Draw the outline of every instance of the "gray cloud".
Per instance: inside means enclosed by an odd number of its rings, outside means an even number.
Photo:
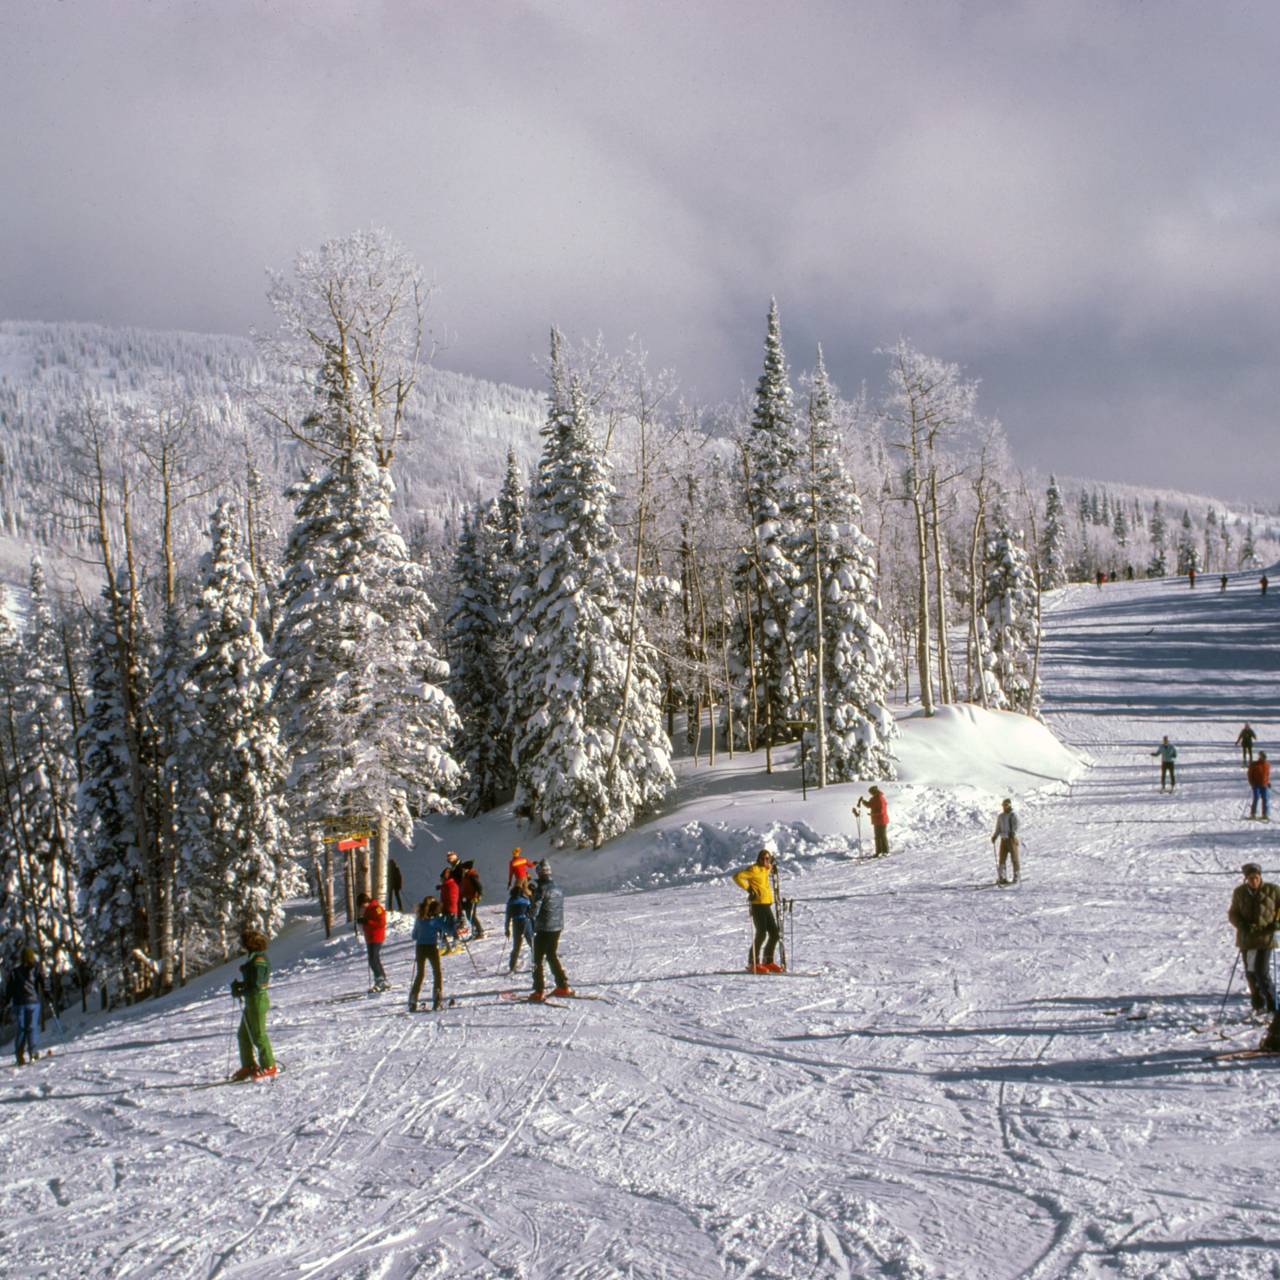
[[[1274,484],[1252,461],[1271,445],[1280,340],[1280,188],[1274,70],[1280,14],[1268,6],[997,3],[761,3],[756,0],[407,3],[79,0],[37,5],[0,0],[0,174],[0,314],[238,332],[263,319],[263,267],[285,265],[296,248],[374,221],[401,236],[439,281],[438,315],[450,335],[442,364],[526,383],[550,323],[622,342],[633,331],[703,399],[720,399],[755,378],[768,296],[778,295],[792,365],[807,366],[820,339],[834,376],[848,389],[881,378],[873,347],[902,333],[983,378],[983,409],[1003,419],[1022,462],[1273,500]]]

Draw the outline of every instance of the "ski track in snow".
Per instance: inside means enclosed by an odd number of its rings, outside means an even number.
[[[1248,796],[1232,739],[1249,718],[1266,746],[1280,727],[1274,688],[1280,664],[1274,597],[1187,590],[1169,582],[1069,588],[1051,599],[1043,664],[1050,726],[1095,762],[1078,781],[1022,797],[1025,883],[992,891],[991,813],[914,829],[888,859],[819,861],[787,881],[796,899],[793,967],[815,978],[739,975],[749,932],[740,893],[715,882],[569,898],[562,954],[573,983],[606,999],[542,1008],[499,1000],[506,945],[497,929],[472,947],[483,975],[463,955],[446,960],[446,991],[461,1002],[437,1015],[404,1013],[405,989],[364,999],[364,952],[348,935],[284,961],[273,980],[272,1038],[286,1072],[273,1084],[202,1087],[224,1075],[235,1015],[225,995],[205,995],[88,1022],[47,1061],[7,1078],[0,1102],[0,1254],[25,1276],[196,1277],[672,1277],[1280,1277],[1275,1063],[1205,1063],[1234,952],[1224,913],[1242,861],[1254,857],[1280,879],[1274,826],[1240,821]],[[1179,747],[1179,789],[1161,796],[1153,749],[1166,731]],[[407,984],[412,950],[402,924],[386,950],[393,980]],[[1240,1023],[1227,1031],[1244,1044],[1260,1033]],[[1244,1011],[1239,974],[1230,1013]],[[573,857],[557,864],[571,889]]]

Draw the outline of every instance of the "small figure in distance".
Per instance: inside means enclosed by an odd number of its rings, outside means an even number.
[[[1233,891],[1227,917],[1236,930],[1236,943],[1241,955],[1254,1014],[1273,1013],[1277,1010],[1271,972],[1271,953],[1274,946],[1274,934],[1280,914],[1280,887],[1263,881],[1260,864],[1249,862],[1241,867],[1244,882]]]
[[[995,829],[991,838],[993,845],[999,840],[997,872],[997,883],[1001,885],[1020,882],[1020,844],[1018,836],[1018,822],[1010,799],[1006,798],[1002,803],[1002,810],[997,819]],[[1012,880],[1007,879],[1005,872],[1006,859],[1012,860]]]
[[[1247,777],[1251,788],[1252,800],[1250,814],[1251,819],[1256,817],[1259,801],[1261,802],[1263,820],[1269,820],[1269,798],[1270,766],[1265,751],[1260,751],[1257,759],[1248,766]]]
[[[1224,573],[1220,578],[1220,591],[1224,592],[1227,590],[1228,582],[1228,575]]]
[[[1168,780],[1168,789],[1172,792],[1176,782],[1175,773],[1176,747],[1171,744],[1167,735],[1164,735],[1162,742],[1152,754],[1153,757],[1159,757],[1161,762],[1161,793],[1165,791],[1166,777]]]
[[[1253,746],[1257,736],[1247,721],[1236,739],[1236,744],[1242,748],[1242,764],[1247,767],[1253,760]]]
[[[887,798],[877,785],[870,785],[868,796],[859,798],[853,811],[856,815],[864,806],[869,810],[874,836],[875,857],[886,856],[889,852],[887,829],[889,822]]]
[[[1263,596],[1267,595],[1268,579],[1267,575],[1263,574],[1260,579],[1260,586],[1261,590],[1260,593]]]
[[[1131,563],[1126,566],[1126,578],[1130,581],[1134,580],[1134,568]]]
[[[747,892],[750,916],[755,931],[748,956],[748,971],[755,973],[781,972],[781,966],[774,963],[774,954],[780,938],[779,924],[774,910],[772,886],[773,854],[767,849],[761,849],[753,865],[735,872],[732,878],[736,885]]]
[[[42,995],[48,1001],[48,992],[36,950],[30,946],[25,946],[20,953],[20,962],[10,973],[6,987],[4,1003],[0,1007],[12,1004],[16,1027],[15,1052],[17,1065],[22,1066],[38,1059],[38,1041]]]
[[[387,909],[390,910],[394,901],[396,910],[403,913],[404,909],[401,893],[403,886],[403,879],[401,871],[396,861],[393,857],[388,863],[387,874]]]
[[[1196,575],[1196,571],[1194,567],[1189,567],[1188,571],[1189,585],[1193,589],[1195,585]]]
[[[249,956],[240,968],[242,977],[231,984],[232,996],[244,1002],[237,1035],[241,1067],[231,1076],[233,1080],[261,1079],[274,1077],[279,1071],[267,1032],[267,1015],[270,1005],[268,993],[271,969],[266,953],[268,942],[266,935],[248,925],[241,932],[241,942]]]
[[[1102,589],[1101,588],[1106,579],[1105,573],[1100,569],[1096,571],[1095,579],[1098,589]]]

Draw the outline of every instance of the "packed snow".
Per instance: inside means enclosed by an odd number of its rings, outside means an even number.
[[[1233,739],[1247,718],[1267,749],[1279,729],[1277,603],[1244,574],[1224,593],[1171,580],[1066,588],[1046,599],[1045,722],[963,706],[902,720],[898,782],[888,785],[891,856],[876,861],[849,808],[865,788],[852,783],[802,795],[793,757],[680,760],[678,790],[662,817],[590,853],[551,853],[556,879],[569,894],[561,954],[580,999],[541,1008],[499,998],[529,977],[506,978],[501,919],[506,860],[514,844],[544,854],[505,814],[436,823],[401,860],[409,899],[432,889],[446,848],[475,858],[486,883],[485,938],[446,962],[446,994],[459,1002],[438,1015],[406,1013],[410,918],[397,918],[385,953],[397,990],[368,997],[363,947],[347,928],[326,942],[310,904],[294,904],[284,936],[273,943],[272,1037],[285,1074],[272,1083],[226,1086],[236,1021],[228,966],[167,997],[110,1016],[66,1017],[52,1057],[10,1075],[0,1101],[0,1230],[10,1275],[138,1277],[756,1277],[1280,1276],[1275,1060],[1214,1064],[1206,1053],[1256,1041],[1239,973],[1217,1030],[1235,952],[1225,908],[1246,859],[1279,878],[1275,826],[1243,820],[1249,796]],[[788,977],[747,976],[745,896],[727,878],[765,843],[778,850],[791,912]],[[1023,884],[997,889],[990,834],[1002,796],[1013,796],[1023,831]],[[1153,749],[1166,732],[1179,748],[1177,791],[1161,795]]]

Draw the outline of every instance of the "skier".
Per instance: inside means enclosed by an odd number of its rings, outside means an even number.
[[[767,849],[760,849],[755,864],[733,873],[733,882],[747,892],[751,920],[754,927],[754,935],[748,957],[747,971],[757,973],[775,973],[783,971],[781,966],[774,963],[774,956],[780,935],[778,920],[775,914],[772,887],[773,854]]]
[[[1018,822],[1010,799],[1006,798],[1002,803],[1002,812],[998,815],[991,841],[994,846],[999,840],[998,857],[998,884],[1018,883],[1020,879],[1020,844],[1018,836]],[[1006,878],[1005,869],[1006,859],[1011,860],[1013,873],[1011,881]]]
[[[1259,801],[1261,802],[1263,820],[1269,820],[1269,794],[1270,766],[1265,751],[1260,751],[1257,760],[1248,765],[1247,778],[1251,787],[1252,799],[1250,818],[1256,818]]]
[[[438,890],[443,912],[449,917],[452,924],[455,941],[447,950],[445,955],[461,949],[458,940],[460,936],[460,885],[451,866],[446,866],[442,871]]]
[[[386,936],[386,912],[382,905],[362,892],[357,899],[357,906],[360,911],[360,923],[365,937],[368,963],[373,980],[370,992],[384,992],[390,988],[381,959],[381,950]]]
[[[856,815],[864,806],[869,810],[874,836],[875,857],[886,856],[889,852],[887,829],[889,819],[886,795],[875,785],[870,785],[868,797],[860,797],[853,810]]]
[[[397,911],[403,913],[404,909],[401,894],[403,886],[403,880],[401,871],[396,861],[393,857],[388,863],[387,876],[387,909],[390,910],[394,899]]]
[[[433,1011],[440,1010],[443,1002],[442,972],[440,961],[440,942],[446,936],[456,936],[451,918],[443,913],[438,899],[427,895],[417,907],[413,935],[415,946],[415,971],[408,999],[408,1008],[411,1013],[418,1011],[418,1000],[425,974],[426,963],[430,963],[433,975]]]
[[[1188,570],[1189,586],[1193,589],[1195,585],[1196,575],[1196,571],[1194,567],[1190,567]]]
[[[1106,579],[1105,573],[1100,569],[1096,571],[1095,579],[1098,589],[1101,589]]]
[[[507,938],[512,940],[508,972],[515,974],[522,945],[526,941],[532,954],[534,935],[532,911],[533,904],[528,881],[523,878],[517,880],[511,888],[505,914],[504,933]]]
[[[1236,739],[1236,744],[1241,746],[1242,754],[1242,762],[1246,767],[1253,761],[1253,745],[1257,737],[1255,732],[1247,722]]]
[[[1173,791],[1175,784],[1175,762],[1177,754],[1177,748],[1171,744],[1167,735],[1165,735],[1160,746],[1150,754],[1154,757],[1159,756],[1161,763],[1161,793],[1165,791],[1166,776],[1168,780],[1168,790]]]
[[[557,985],[552,992],[553,996],[569,997],[574,994],[569,986],[567,977],[558,956],[558,945],[563,926],[563,891],[554,884],[549,863],[545,859],[538,864],[539,899],[534,926],[533,953],[533,989],[530,998],[534,1003],[544,1000],[544,963],[550,966]]]
[[[520,847],[515,847],[512,851],[511,857],[509,861],[507,886],[509,890],[520,880],[527,881],[530,874],[534,873],[534,864],[531,859],[524,856]]]
[[[469,924],[472,936],[477,940],[485,937],[485,931],[477,913],[482,894],[483,885],[471,859],[460,863],[461,878],[460,883],[460,901],[462,913]]]
[[[1261,596],[1265,596],[1267,594],[1268,582],[1268,578],[1264,573],[1260,579]]]
[[[1220,591],[1224,593],[1227,589],[1228,583],[1228,575],[1224,573],[1221,575],[1220,582]]]
[[[38,955],[34,948],[27,946],[22,949],[19,964],[11,971],[6,988],[5,1001],[13,1006],[16,1025],[15,1054],[18,1067],[39,1058],[38,1039],[42,995],[48,1001],[48,993],[43,973],[38,963]]]
[[[1274,933],[1280,918],[1280,887],[1263,881],[1260,864],[1249,862],[1242,866],[1244,882],[1233,891],[1228,917],[1236,932],[1236,944],[1241,954],[1254,1013],[1276,1012],[1277,1004],[1271,976],[1271,955],[1274,944]]]
[[[267,1032],[267,1015],[270,1005],[268,991],[271,968],[266,952],[268,941],[265,935],[246,925],[241,934],[241,942],[249,956],[240,968],[242,978],[231,983],[232,996],[244,1002],[237,1035],[241,1066],[232,1076],[233,1080],[273,1078],[279,1071]]]

